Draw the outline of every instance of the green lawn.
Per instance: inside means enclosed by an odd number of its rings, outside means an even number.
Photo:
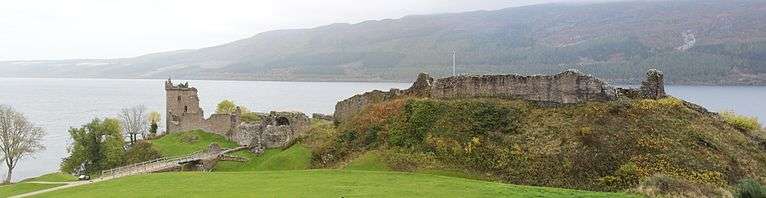
[[[8,197],[10,196],[22,194],[34,191],[46,189],[64,185],[65,184],[45,184],[25,183],[17,183],[13,184],[0,186],[0,197]]]
[[[64,182],[75,181],[78,179],[74,176],[69,174],[58,172],[54,172],[56,173],[51,173],[31,178],[24,179],[22,182],[36,181],[57,182]]]
[[[63,173],[57,172],[55,173],[51,173],[31,178],[24,179],[18,183],[7,185],[0,186],[0,197],[6,197],[30,192],[40,190],[51,188],[64,185],[65,184],[44,184],[26,183],[29,182],[63,182],[76,181],[76,177]]]
[[[133,176],[56,191],[40,195],[39,197],[128,197],[286,197],[477,197],[638,197],[632,195],[617,193],[606,193],[550,188],[520,186],[459,178],[413,173],[340,170],[301,170],[299,171],[266,171],[244,172],[188,172],[164,173]]]
[[[175,133],[168,134],[158,139],[151,140],[152,146],[160,152],[164,157],[180,156],[196,152],[207,148],[212,143],[216,143],[225,148],[234,148],[239,146],[238,144],[232,141],[228,140],[224,137],[216,134],[206,132],[199,130]]]

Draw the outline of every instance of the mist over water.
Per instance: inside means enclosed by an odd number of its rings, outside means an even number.
[[[157,111],[164,114],[165,101],[164,80],[152,79],[57,79],[0,78],[0,104],[8,105],[25,114],[27,118],[46,130],[48,134],[44,139],[45,151],[21,162],[14,171],[14,181],[56,171],[61,160],[67,154],[66,147],[71,143],[67,130],[71,127],[78,127],[95,118],[114,117],[121,109],[141,104],[145,105],[150,111]],[[253,111],[266,112],[274,110],[281,111],[300,111],[309,115],[314,112],[331,114],[336,102],[362,92],[373,90],[388,90],[392,88],[408,88],[410,83],[367,83],[345,82],[281,82],[259,81],[216,81],[190,80],[190,85],[198,89],[202,107],[207,118],[215,109],[215,104],[224,99],[229,99]],[[759,117],[762,123],[766,121],[766,106],[761,100],[766,97],[766,87],[721,87],[699,86],[668,86],[667,90],[669,94],[704,106],[713,111],[733,110],[737,113]],[[175,83],[186,82],[178,79]],[[159,129],[164,132],[164,125]]]

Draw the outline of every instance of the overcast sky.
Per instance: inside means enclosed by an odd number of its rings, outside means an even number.
[[[469,11],[476,10],[493,10],[509,7],[565,0],[367,0],[211,0],[207,1],[187,0],[2,0],[0,7],[0,60],[76,59],[81,58],[112,58],[131,57],[150,53],[182,49],[193,49],[217,45],[249,37],[264,31],[289,28],[307,28],[334,23],[355,23],[367,20],[376,20],[390,18],[399,18],[406,15]]]

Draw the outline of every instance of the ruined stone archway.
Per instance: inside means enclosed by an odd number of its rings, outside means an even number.
[[[277,126],[290,125],[290,122],[288,118],[284,117],[277,117],[276,120],[276,124]]]

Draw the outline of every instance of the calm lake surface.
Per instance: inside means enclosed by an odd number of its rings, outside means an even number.
[[[31,158],[22,161],[14,171],[14,181],[58,170],[58,165],[62,158],[66,156],[66,149],[70,142],[67,131],[71,127],[78,127],[94,118],[115,117],[120,109],[142,104],[152,111],[164,112],[164,80],[132,79],[40,79],[18,78],[0,78],[0,104],[9,105],[26,115],[26,117],[47,131],[44,143],[47,149]],[[314,112],[332,114],[336,102],[362,92],[373,90],[387,90],[391,88],[408,88],[410,83],[368,83],[346,82],[281,82],[259,81],[218,81],[190,80],[190,85],[198,89],[202,107],[208,117],[215,109],[215,105],[223,99],[229,99],[254,111],[265,112],[274,110],[283,111],[300,111],[309,115]],[[766,105],[763,101],[766,96],[766,87],[724,87],[702,86],[668,86],[667,91],[672,95],[704,106],[713,111],[733,110],[737,113],[759,117],[762,123],[766,122]],[[5,174],[5,167],[0,165],[0,174]]]

